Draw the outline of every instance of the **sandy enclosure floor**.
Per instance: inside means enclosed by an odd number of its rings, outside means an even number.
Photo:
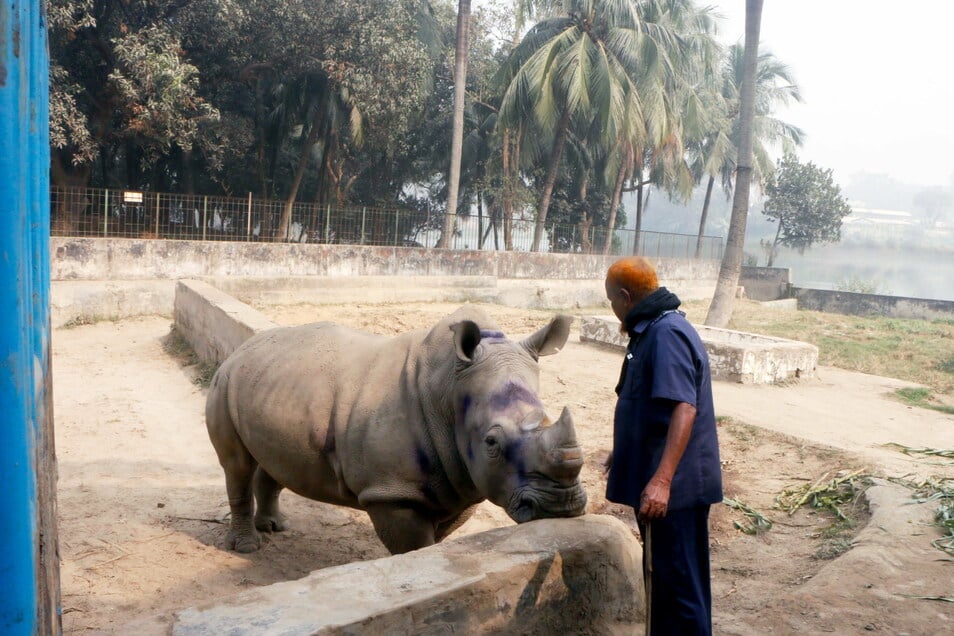
[[[223,476],[205,431],[203,416],[205,391],[192,382],[197,370],[168,350],[169,317],[150,317],[55,330],[53,362],[64,624],[65,632],[129,633],[124,625],[262,585],[301,577],[312,570],[387,555],[364,513],[310,501],[287,492],[281,498],[293,528],[268,537],[261,552],[240,556],[223,549],[227,508]],[[781,490],[816,480],[828,471],[862,468],[897,478],[906,474],[954,476],[952,465],[906,457],[882,447],[885,440],[919,446],[954,437],[954,417],[912,410],[884,397],[895,381],[825,369],[821,380],[785,387],[745,387],[716,383],[716,411],[729,418],[719,425],[727,495],[742,500],[777,522],[771,530],[754,537],[739,532],[732,523],[745,520],[741,514],[722,505],[712,508],[714,613],[717,634],[809,633],[883,633],[938,634],[954,632],[954,604],[915,599],[908,596],[954,596],[954,562],[929,544],[938,533],[929,524],[934,508],[898,500],[877,509],[879,527],[863,527],[849,552],[833,560],[815,558],[830,520],[803,510],[790,516],[771,507]],[[583,478],[590,498],[589,512],[613,514],[632,524],[631,511],[606,503],[600,465],[611,445],[611,422],[621,353],[579,343],[578,320],[564,351],[541,360],[541,397],[554,417],[565,404],[571,409],[586,456]],[[271,319],[286,325],[327,319],[378,333],[391,334],[428,326],[457,307],[449,304],[365,305],[263,307]],[[487,309],[511,338],[530,334],[552,317],[550,313],[491,306]],[[511,523],[503,512],[486,502],[456,536]],[[867,519],[865,502],[858,502],[860,519]]]

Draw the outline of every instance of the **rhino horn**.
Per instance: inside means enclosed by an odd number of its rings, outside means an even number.
[[[548,465],[547,472],[554,478],[561,480],[572,480],[578,476],[583,464],[583,455],[581,447],[578,445],[572,419],[568,409],[564,407],[560,417],[554,424],[544,430],[544,441],[547,452]]]

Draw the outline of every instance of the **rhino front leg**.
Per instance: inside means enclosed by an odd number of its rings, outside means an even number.
[[[446,520],[438,524],[435,534],[435,538],[436,542],[440,542],[449,535],[468,521],[477,509],[477,505],[473,505],[456,516]]]
[[[288,527],[287,518],[279,511],[279,496],[284,487],[265,472],[259,464],[255,472],[253,486],[256,505],[256,510],[254,520],[255,528],[261,531],[272,532],[285,531]]]
[[[391,504],[375,504],[366,507],[377,534],[384,545],[393,554],[400,554],[435,544],[435,525],[432,519],[410,508]]]

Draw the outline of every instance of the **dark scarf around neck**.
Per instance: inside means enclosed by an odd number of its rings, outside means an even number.
[[[660,287],[634,306],[626,316],[623,324],[628,334],[636,324],[643,320],[655,318],[665,311],[676,310],[681,304],[680,299],[665,287]]]

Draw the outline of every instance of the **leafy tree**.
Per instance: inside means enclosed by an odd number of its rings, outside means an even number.
[[[775,174],[766,189],[767,198],[764,205],[763,214],[771,220],[779,223],[769,254],[768,266],[772,266],[778,245],[795,248],[801,253],[816,243],[833,243],[839,241],[842,219],[851,213],[851,209],[837,185],[833,182],[831,169],[820,169],[811,162],[801,164],[794,155],[788,154],[779,160]]]

